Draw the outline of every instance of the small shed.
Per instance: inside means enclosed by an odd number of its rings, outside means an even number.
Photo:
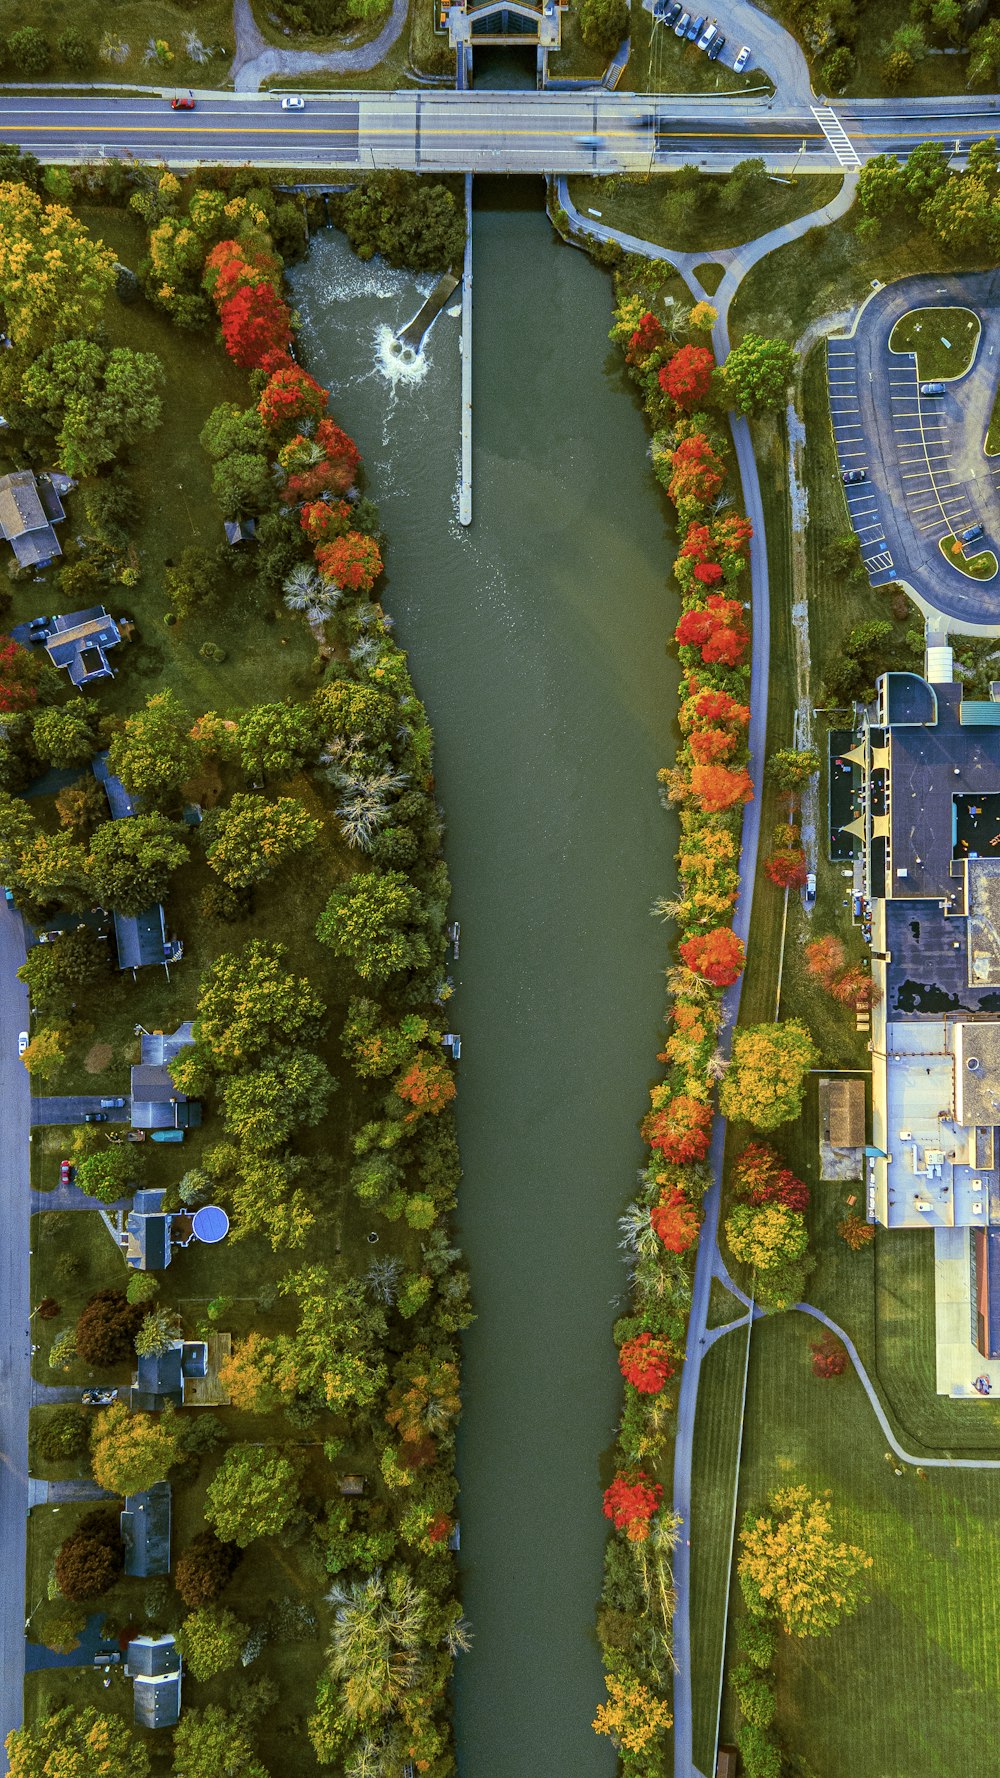
[[[864,1147],[866,1140],[865,1081],[859,1077],[838,1079],[830,1081],[828,1106],[830,1146],[835,1149],[855,1149]]]
[[[719,1747],[716,1766],[716,1778],[736,1778],[738,1767],[738,1749],[728,1743]]]
[[[236,546],[254,540],[257,522],[252,518],[245,518],[240,520],[224,521],[224,527],[227,540],[230,546]]]

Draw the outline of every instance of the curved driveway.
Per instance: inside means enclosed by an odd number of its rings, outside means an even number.
[[[977,522],[984,525],[987,541],[1000,553],[1000,458],[986,459],[982,449],[1000,371],[1000,270],[983,273],[912,277],[883,288],[864,304],[847,336],[830,339],[830,362],[838,365],[831,388],[845,446],[840,457],[845,468],[865,467],[894,576],[914,591],[923,603],[959,624],[1000,624],[1000,578],[979,583],[950,566],[937,545],[951,517],[960,530]],[[968,306],[977,312],[983,328],[974,364],[962,378],[948,384],[942,398],[920,398],[912,357],[888,351],[893,324],[913,307]],[[855,435],[843,431],[856,417]]]

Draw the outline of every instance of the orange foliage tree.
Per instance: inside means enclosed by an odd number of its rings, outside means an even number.
[[[712,1117],[711,1106],[690,1094],[681,1093],[669,1098],[662,1106],[658,1105],[643,1119],[642,1134],[645,1141],[672,1163],[679,1164],[702,1159],[709,1148]]]
[[[664,365],[659,372],[659,384],[662,391],[676,406],[687,412],[703,405],[710,393],[715,362],[712,352],[704,346],[684,345],[676,352],[668,364]]]
[[[724,987],[736,981],[745,967],[745,952],[743,943],[730,927],[720,926],[709,932],[693,936],[679,945],[680,956],[692,971],[715,986]]]
[[[690,794],[706,813],[720,813],[753,799],[753,782],[746,768],[732,769],[720,764],[704,765],[695,764],[692,769],[690,779]]]

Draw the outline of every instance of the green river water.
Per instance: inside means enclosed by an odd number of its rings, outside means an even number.
[[[477,1320],[466,1336],[459,1459],[463,1590],[475,1646],[457,1665],[456,1716],[461,1778],[607,1778],[615,1753],[589,1726],[604,1692],[593,1622],[607,1525],[601,1513],[602,1464],[621,1401],[610,1327],[625,1283],[615,1224],[643,1157],[638,1132],[659,1039],[666,935],[648,908],[674,885],[674,824],[659,806],[655,771],[672,756],[676,671],[663,646],[675,617],[667,507],[650,471],[647,431],[609,342],[611,279],[556,241],[543,212],[541,182],[478,182],[474,232],[474,526],[466,533],[456,521],[460,319],[442,314],[418,363],[389,380],[388,331],[409,319],[432,282],[354,260],[340,235],[325,231],[293,278],[313,370],[334,389],[334,415],[358,438],[389,541],[384,598],[436,730],[438,783],[462,941],[453,1024],[463,1038],[458,1116],[464,1175],[457,1230],[471,1265]]]

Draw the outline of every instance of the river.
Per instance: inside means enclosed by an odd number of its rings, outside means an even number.
[[[668,509],[651,473],[645,424],[609,343],[611,279],[556,240],[543,213],[541,182],[478,181],[474,231],[474,524],[467,533],[456,523],[460,319],[442,314],[418,364],[387,380],[384,328],[408,321],[432,282],[354,260],[339,234],[322,232],[293,281],[313,370],[334,392],[334,415],[359,441],[389,542],[384,594],[436,732],[437,774],[462,943],[454,1026],[463,1036],[458,1118],[464,1173],[458,1228],[472,1271],[477,1320],[466,1336],[460,1457],[463,1593],[476,1640],[456,1671],[456,1720],[461,1778],[608,1778],[615,1753],[589,1726],[604,1691],[593,1621],[607,1524],[601,1516],[601,1457],[612,1439],[621,1393],[610,1328],[624,1280],[614,1225],[643,1157],[637,1125],[646,1107],[664,999],[665,932],[648,910],[674,884],[674,823],[659,806],[655,771],[672,756],[676,669],[663,648],[675,616]]]

